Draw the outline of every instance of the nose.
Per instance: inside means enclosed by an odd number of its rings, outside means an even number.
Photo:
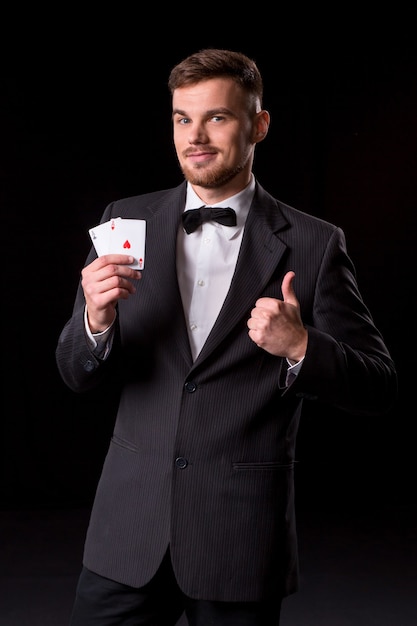
[[[191,144],[198,144],[207,142],[207,135],[203,125],[201,124],[196,124],[194,123],[190,126],[188,134],[188,142]]]

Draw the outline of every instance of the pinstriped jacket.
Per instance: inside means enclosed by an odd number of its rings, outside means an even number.
[[[303,401],[318,402],[364,417],[386,412],[396,400],[397,380],[394,363],[358,289],[353,266],[346,249],[344,233],[340,228],[281,203],[257,184],[231,286],[217,320],[197,360],[192,361],[176,273],[176,236],[185,202],[186,182],[174,188],[115,201],[106,208],[101,221],[117,216],[147,220],[146,265],[135,294],[118,303],[117,331],[110,357],[102,362],[91,352],[84,333],[84,296],[80,285],[72,313],[59,338],[56,353],[57,365],[64,382],[76,393],[121,382],[120,399],[113,432],[95,496],[84,550],[84,565],[98,574],[132,586],[143,586],[154,575],[169,545],[174,570],[180,587],[189,597],[221,601],[256,601],[272,595],[288,595],[298,589],[298,560],[294,505],[294,460],[296,438]],[[246,323],[257,298],[265,296],[282,298],[281,283],[285,272],[295,270],[294,287],[309,338],[306,356],[296,382],[285,387],[286,361],[262,351],[249,339]],[[96,256],[92,248],[85,264]]]

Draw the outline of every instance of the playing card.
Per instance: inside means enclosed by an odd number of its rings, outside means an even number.
[[[112,221],[110,231],[109,253],[131,254],[135,258],[135,262],[129,266],[135,269],[143,269],[144,265],[145,252],[146,220],[129,219],[119,218]]]
[[[98,256],[105,254],[113,253],[130,254],[135,258],[135,262],[129,266],[140,270],[144,268],[146,228],[146,220],[128,219],[117,217],[88,230]]]
[[[110,243],[111,227],[115,221],[113,220],[102,223],[98,225],[93,228],[89,229],[89,234],[96,250],[98,257],[108,253]]]

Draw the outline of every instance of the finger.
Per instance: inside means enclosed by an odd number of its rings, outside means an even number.
[[[93,263],[98,267],[103,267],[110,264],[121,265],[128,265],[134,263],[135,260],[133,256],[129,255],[120,254],[116,254],[112,253],[114,254],[109,254],[103,255],[97,258]]]
[[[277,299],[269,297],[263,297],[256,300],[256,305],[252,312],[252,317],[259,317],[264,315],[263,310],[270,311],[274,312],[277,308]]]
[[[82,284],[86,298],[96,299],[104,297],[110,302],[122,297],[126,298],[129,293],[135,293],[136,288],[131,280],[123,278],[119,276],[114,275],[99,281],[83,281]]]
[[[293,286],[293,281],[295,277],[295,273],[292,271],[288,271],[285,275],[283,279],[281,288],[282,290],[283,298],[284,302],[297,306],[299,305]]]
[[[133,279],[141,279],[141,273],[139,270],[131,268],[130,265],[126,265],[128,259],[133,258],[126,255],[106,255],[96,259],[89,265],[84,268],[81,273],[84,280],[93,281],[101,281],[111,277],[112,276],[118,276]],[[123,258],[123,263],[109,262],[109,258]]]

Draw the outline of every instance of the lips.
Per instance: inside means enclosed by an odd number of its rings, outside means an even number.
[[[193,162],[201,162],[207,160],[209,160],[216,156],[217,152],[211,152],[203,151],[205,152],[198,151],[200,152],[192,152],[186,153],[185,157]]]

